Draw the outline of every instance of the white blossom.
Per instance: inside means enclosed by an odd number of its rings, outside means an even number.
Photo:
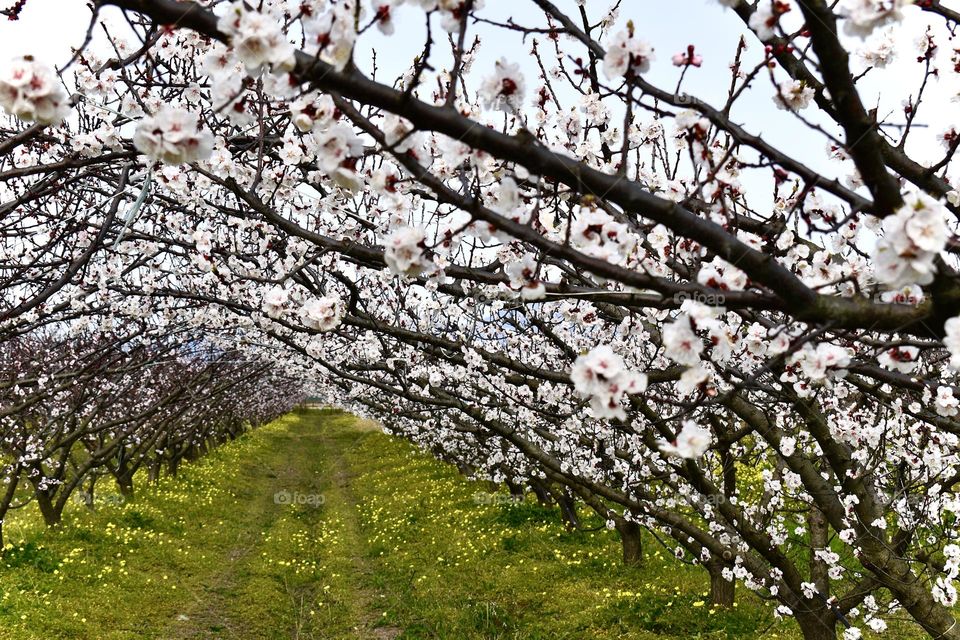
[[[343,313],[343,304],[339,297],[333,296],[326,296],[319,298],[311,299],[301,307],[300,312],[301,320],[305,326],[323,332],[329,331],[340,325]]]
[[[684,421],[680,432],[672,442],[662,439],[658,442],[659,449],[664,453],[686,459],[695,459],[701,457],[711,446],[713,439],[709,430],[696,424],[692,421]]]
[[[239,60],[243,63],[250,75],[258,75],[266,68],[288,71],[293,69],[295,65],[294,46],[287,39],[280,24],[272,17],[256,11],[246,10],[243,0],[239,0],[227,6],[226,12],[218,22],[218,28],[230,37],[230,43]]]
[[[277,285],[268,290],[263,296],[262,305],[265,312],[272,318],[279,318],[283,313],[289,298],[289,292],[281,286]]]
[[[606,77],[611,80],[625,76],[629,73],[642,74],[649,71],[651,63],[654,59],[654,49],[648,42],[635,36],[635,31],[632,23],[628,23],[627,29],[618,32],[607,46],[607,50],[603,62],[603,70]]]
[[[211,154],[213,146],[213,136],[201,127],[198,115],[180,108],[164,105],[152,116],[148,116],[139,121],[132,140],[136,148],[150,159],[168,164],[187,164],[207,159]]]
[[[879,239],[873,257],[875,261],[877,280],[893,289],[913,284],[925,285],[933,281],[935,270],[934,259],[945,247],[948,235],[945,221],[943,205],[924,193],[914,192],[906,196],[904,205],[893,215],[885,217],[882,223],[883,237]]]
[[[422,272],[429,264],[423,255],[425,234],[421,228],[415,227],[399,227],[384,240],[384,259],[390,270],[399,275],[415,276]]]
[[[647,378],[645,374],[633,372],[627,369],[623,360],[609,345],[598,345],[588,353],[577,358],[572,368],[570,377],[578,394],[589,399],[595,416],[601,418],[627,418],[622,403],[623,398],[629,394],[643,393],[647,386]]]
[[[56,125],[64,120],[68,112],[68,97],[52,68],[29,57],[15,58],[0,70],[0,106],[10,114],[26,121],[30,121],[45,125]]]
[[[506,58],[501,58],[495,62],[494,74],[485,78],[479,90],[479,94],[483,101],[486,108],[489,108],[511,112],[517,111],[522,105],[525,94],[525,82],[520,70],[519,64],[507,62]]]

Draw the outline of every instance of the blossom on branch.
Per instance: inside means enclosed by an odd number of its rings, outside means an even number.
[[[576,391],[582,397],[589,398],[594,415],[599,418],[627,418],[622,402],[625,395],[641,393],[647,389],[647,375],[628,370],[622,358],[608,345],[600,345],[595,347],[587,354],[579,356],[574,363],[570,376]]]
[[[280,24],[273,18],[257,11],[248,11],[243,1],[237,1],[228,5],[227,11],[218,21],[218,28],[230,37],[230,43],[239,60],[244,64],[249,74],[256,76],[268,67],[274,70],[288,71],[293,69],[296,61],[294,47],[287,39]]]
[[[279,285],[273,287],[264,294],[262,304],[264,311],[272,318],[276,319],[282,316],[289,298],[289,292],[281,286]]]
[[[213,148],[213,136],[207,131],[201,128],[198,115],[180,108],[163,105],[154,116],[147,116],[140,121],[134,133],[133,142],[136,149],[152,160],[169,164],[188,164],[209,158]]]
[[[422,272],[430,263],[423,255],[425,234],[421,228],[415,227],[400,227],[393,231],[384,241],[384,259],[389,269],[398,275],[415,276]]]
[[[309,328],[324,332],[329,331],[340,325],[343,313],[343,304],[339,297],[333,296],[327,296],[310,300],[302,306],[299,313],[303,324]]]
[[[659,450],[670,455],[686,459],[695,459],[700,457],[708,450],[712,443],[712,435],[709,430],[698,425],[692,421],[683,421],[682,429],[673,441],[659,440]]]
[[[779,109],[794,111],[806,109],[809,105],[814,96],[815,91],[800,80],[789,80],[777,84],[777,95],[774,96],[774,101]]]
[[[636,75],[648,72],[651,63],[654,59],[654,49],[648,42],[635,36],[635,30],[632,22],[628,22],[627,28],[617,33],[608,46],[603,63],[604,74],[608,79],[612,80],[631,74]]]
[[[495,62],[495,73],[484,80],[479,90],[479,95],[483,100],[485,107],[510,112],[517,112],[522,105],[525,94],[525,82],[518,63],[508,63],[504,57]]]
[[[504,272],[510,280],[510,287],[515,290],[519,290],[522,298],[526,300],[536,300],[544,298],[546,293],[544,284],[536,278],[538,263],[535,255],[531,253],[526,253],[519,260],[508,263],[504,266]]]
[[[55,73],[50,67],[28,56],[13,60],[0,71],[0,107],[12,115],[26,121],[36,122],[45,125],[56,125],[64,120],[68,112],[68,98]]]
[[[903,206],[893,215],[886,217],[882,223],[883,237],[879,239],[873,256],[876,267],[876,277],[878,281],[892,288],[898,288],[913,284],[925,285],[932,282],[936,269],[934,260],[946,245],[948,233],[945,221],[943,205],[924,193],[916,192],[907,195]]]

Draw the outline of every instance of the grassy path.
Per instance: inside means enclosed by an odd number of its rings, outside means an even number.
[[[70,511],[61,530],[45,530],[29,517],[6,525],[11,543],[0,562],[0,640],[67,639],[336,639],[409,640],[514,639],[795,638],[747,597],[732,611],[714,611],[704,602],[705,578],[699,570],[676,565],[668,551],[650,542],[644,568],[620,567],[616,537],[604,529],[567,533],[553,511],[529,502],[515,504],[485,492],[485,485],[464,481],[450,468],[416,452],[406,444],[358,426],[356,418],[336,412],[310,411],[288,416],[217,451],[124,505],[107,499],[94,514],[79,506]]]

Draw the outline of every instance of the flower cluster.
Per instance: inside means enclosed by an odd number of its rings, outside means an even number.
[[[629,230],[626,224],[616,222],[612,216],[599,209],[581,209],[579,214],[571,226],[571,241],[582,253],[616,264],[624,262],[636,245],[636,237]]]
[[[14,60],[0,71],[0,106],[10,114],[26,121],[31,121],[46,125],[55,125],[63,121],[68,111],[68,98],[52,69],[46,65],[27,57]]]
[[[504,272],[510,280],[510,287],[515,290],[519,290],[522,298],[526,300],[537,300],[545,297],[545,286],[536,276],[538,265],[535,255],[531,253],[526,253],[518,260],[508,263],[504,267]]]
[[[690,66],[699,67],[702,65],[703,59],[700,55],[695,53],[695,46],[691,44],[687,47],[686,51],[680,52],[674,55],[671,60],[674,66],[683,67]]]
[[[749,26],[756,34],[759,39],[763,41],[769,40],[775,36],[780,17],[791,10],[790,4],[783,0],[759,0],[754,11],[749,20]]]
[[[788,80],[778,84],[777,89],[777,95],[774,96],[774,101],[778,108],[784,110],[794,111],[806,109],[809,105],[814,96],[814,90],[808,86],[801,80]]]
[[[344,123],[334,123],[325,130],[316,132],[315,136],[317,144],[317,165],[322,170],[336,183],[346,188],[355,190],[362,186],[362,182],[355,169],[356,163],[355,159],[363,153],[363,144],[361,139],[357,136],[352,127]]]
[[[925,285],[931,283],[936,270],[934,259],[945,247],[948,235],[942,204],[923,193],[916,192],[905,196],[905,203],[894,215],[886,217],[882,222],[883,237],[879,239],[873,256],[876,267],[876,277],[878,281],[894,289],[913,284]]]
[[[198,115],[180,108],[163,105],[154,116],[148,116],[140,120],[133,136],[135,148],[152,160],[174,165],[195,162],[209,158],[213,148],[213,137],[208,131],[201,129]]]
[[[507,62],[505,58],[500,58],[495,64],[495,71],[493,75],[485,78],[479,90],[479,94],[487,108],[496,109],[511,112],[517,111],[522,105],[525,93],[525,82],[523,76],[520,72],[519,64]]]
[[[703,349],[703,343],[694,330],[691,318],[685,314],[681,314],[674,322],[665,325],[662,332],[663,346],[667,357],[682,365],[694,366],[700,363],[700,355]]]
[[[848,349],[829,343],[819,343],[814,346],[810,343],[805,343],[802,349],[790,355],[787,361],[788,366],[798,364],[801,372],[807,379],[813,382],[823,382],[831,375],[842,377],[845,373],[845,368],[850,365],[851,355]]]
[[[844,29],[847,34],[864,38],[868,36],[876,29],[892,22],[900,21],[903,17],[901,9],[911,4],[914,0],[845,0],[840,6],[846,18]]]
[[[686,459],[695,459],[700,457],[708,450],[712,443],[712,436],[709,430],[698,425],[692,421],[684,421],[680,432],[672,442],[664,439],[659,440],[659,449],[666,454]]]
[[[264,295],[262,301],[263,308],[267,315],[275,319],[280,318],[284,311],[289,298],[289,292],[281,286],[277,285],[268,290]]]
[[[351,58],[354,45],[357,39],[351,2],[335,4],[329,11],[304,21],[303,25],[306,38],[305,51],[312,55],[316,55],[323,61],[340,70],[344,69]]]
[[[279,23],[268,15],[255,11],[248,11],[241,0],[229,4],[226,12],[218,22],[218,28],[230,37],[230,43],[239,59],[251,75],[258,75],[266,68],[288,71],[295,67],[295,49],[287,39]]]
[[[389,269],[398,275],[415,276],[419,274],[430,264],[423,254],[425,234],[421,228],[413,227],[400,227],[393,231],[384,241],[384,259]]]
[[[591,410],[597,418],[627,418],[621,400],[628,394],[642,393],[647,388],[647,375],[627,370],[622,358],[612,350],[609,345],[600,345],[595,347],[588,353],[577,358],[573,365],[570,376],[576,391],[581,396],[590,399]]]
[[[641,74],[649,71],[651,63],[654,59],[654,49],[649,43],[635,36],[633,24],[629,22],[626,29],[617,33],[607,48],[603,63],[604,75],[611,80],[631,74]]]
[[[342,302],[338,296],[326,296],[310,300],[302,306],[299,313],[302,322],[306,327],[323,332],[329,331],[340,325],[344,311]]]

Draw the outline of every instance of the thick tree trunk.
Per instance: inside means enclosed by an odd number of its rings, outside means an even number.
[[[134,495],[133,473],[123,473],[116,476],[116,482],[121,495],[127,498],[132,498]]]
[[[580,529],[580,524],[579,517],[577,513],[576,504],[576,500],[563,489],[556,494],[556,498],[559,505],[566,525],[568,529]]]
[[[534,480],[531,484],[532,490],[536,497],[539,504],[543,506],[551,506],[554,502],[551,495],[541,482]]]
[[[637,523],[623,519],[618,519],[615,523],[615,527],[619,534],[621,542],[622,550],[623,563],[628,566],[638,566],[642,564],[643,560],[643,552],[642,545],[641,528]]]
[[[818,600],[818,604],[816,610],[801,614],[797,614],[796,618],[802,632],[804,640],[836,640],[837,636],[837,621],[835,615],[825,604]]]
[[[159,481],[162,467],[160,459],[155,459],[157,460],[152,461],[148,468],[148,481],[150,484],[154,484]]]
[[[46,491],[37,491],[36,497],[39,509],[47,526],[58,526],[62,521],[62,506],[57,504]]]
[[[724,566],[721,562],[711,560],[704,564],[710,576],[710,603],[713,605],[728,608],[733,607],[735,598],[735,590],[736,584],[735,580],[726,580],[722,573]]]
[[[507,479],[506,483],[511,496],[520,497],[524,497],[525,493],[523,486]]]

